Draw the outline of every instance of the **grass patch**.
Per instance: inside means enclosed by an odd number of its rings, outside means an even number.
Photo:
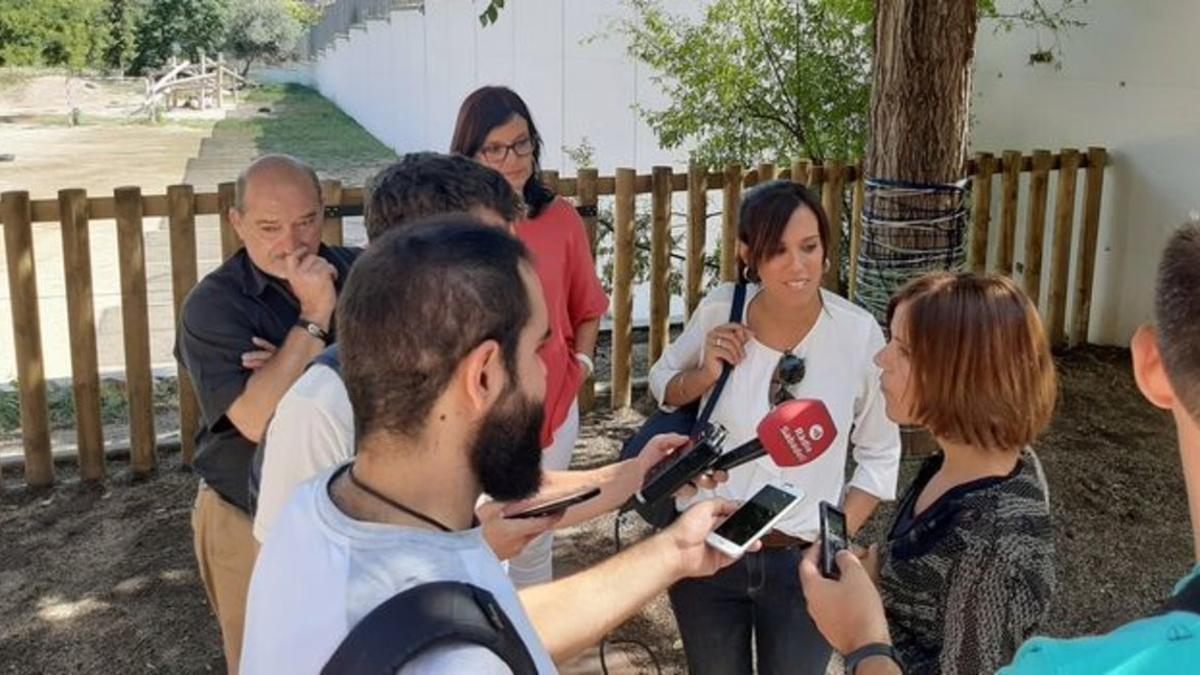
[[[75,428],[75,405],[72,388],[67,384],[52,383],[47,385],[47,404],[50,428],[54,430]],[[103,424],[127,424],[129,420],[128,407],[124,381],[109,379],[100,381],[100,411]],[[20,431],[20,398],[15,380],[9,389],[0,390],[0,434],[11,434]],[[176,377],[155,378],[153,385],[154,412],[158,414],[178,409],[178,387]]]
[[[215,125],[213,135],[218,136],[224,133],[243,135],[253,138],[258,153],[287,153],[312,164],[323,176],[340,179],[349,184],[359,185],[379,169],[397,159],[396,154],[364,129],[354,120],[314,90],[300,85],[289,84],[259,87],[248,91],[243,106],[255,111],[267,107],[271,112],[225,118]]]

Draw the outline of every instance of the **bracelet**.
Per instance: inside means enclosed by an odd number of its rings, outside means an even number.
[[[585,353],[580,352],[576,352],[575,357],[585,369],[588,377],[593,376],[595,369],[595,365],[593,359]]]
[[[903,671],[903,665],[896,650],[893,645],[881,642],[875,642],[864,645],[844,656],[844,671],[852,675],[861,662],[874,657],[886,657],[890,659]]]
[[[329,333],[314,322],[313,322],[302,317],[297,320],[296,326],[311,336],[321,341],[325,346],[329,346],[331,341]]]

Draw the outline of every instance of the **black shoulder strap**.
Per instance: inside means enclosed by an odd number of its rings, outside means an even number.
[[[722,372],[709,397],[693,428],[693,435],[706,424],[720,396],[733,368],[729,363],[723,365]],[[730,311],[729,323],[741,323],[743,315],[746,292],[746,285],[739,281],[735,286],[733,300]]]
[[[1181,589],[1164,603],[1160,613],[1164,614],[1174,611],[1182,611],[1200,615],[1200,573],[1193,576]]]
[[[399,593],[374,609],[353,628],[321,671],[322,675],[393,675],[406,663],[428,648],[440,643],[470,643],[486,647],[505,662],[515,675],[536,675],[537,669],[529,652],[517,631],[492,594],[478,587],[460,582],[444,581],[420,585]]]
[[[309,368],[314,364],[320,364],[330,368],[340,377],[342,376],[340,359],[338,350],[338,346],[336,343],[328,347],[310,361]]]

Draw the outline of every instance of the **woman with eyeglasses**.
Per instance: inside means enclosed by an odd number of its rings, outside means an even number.
[[[882,388],[889,418],[899,423],[925,426],[942,450],[926,460],[901,499],[885,546],[884,562],[877,576],[894,645],[908,673],[990,673],[1010,662],[1019,646],[1041,626],[1055,586],[1054,548],[1047,489],[1038,460],[1029,446],[1050,422],[1056,400],[1057,380],[1048,342],[1036,307],[1010,278],[934,272],[912,282],[891,299],[888,312],[890,340],[875,358],[882,371]],[[866,560],[870,573],[878,567],[874,551]]]
[[[516,224],[515,233],[531,251],[549,314],[551,334],[539,353],[547,369],[544,424],[541,437],[544,469],[559,470],[568,468],[579,430],[579,413],[576,397],[581,384],[594,370],[593,357],[601,318],[608,306],[608,299],[597,276],[586,230],[574,207],[551,191],[540,179],[541,138],[526,104],[516,93],[505,87],[485,86],[469,94],[460,107],[450,149],[500,172],[523,198],[527,208],[526,217]],[[509,575],[517,587],[524,587],[552,580],[552,534],[548,532],[531,542],[521,554],[509,560]]]
[[[806,498],[764,538],[761,552],[751,553],[711,578],[684,581],[671,588],[670,599],[682,635],[689,671],[694,674],[824,673],[831,650],[807,615],[797,575],[799,559],[819,534],[819,502],[842,505],[850,535],[865,523],[880,501],[894,498],[900,452],[899,428],[886,418],[878,371],[870,358],[884,346],[883,332],[870,314],[820,286],[829,264],[830,223],[816,196],[803,186],[787,181],[772,181],[748,191],[740,207],[738,238],[739,276],[748,284],[742,324],[727,323],[734,294],[733,284],[718,286],[701,302],[682,333],[650,371],[649,386],[656,400],[668,409],[706,398],[726,363],[734,367],[709,420],[728,430],[727,450],[754,438],[757,424],[775,404],[790,397],[821,400],[828,407],[839,433],[832,446],[820,457],[802,467],[779,468],[767,456],[731,470],[727,482],[697,496],[747,500],[768,482],[788,481],[803,490]],[[847,486],[845,478],[851,446],[856,466]]]

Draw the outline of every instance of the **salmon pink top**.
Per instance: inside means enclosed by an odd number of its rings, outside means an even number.
[[[541,282],[552,335],[539,352],[547,369],[547,384],[545,400],[545,419],[541,435],[542,448],[548,447],[553,439],[553,433],[564,421],[586,376],[584,368],[575,357],[575,332],[579,325],[602,316],[608,308],[608,299],[597,275],[585,227],[574,207],[563,198],[555,198],[537,217],[519,222],[516,226],[516,234],[531,252],[535,270]]]

